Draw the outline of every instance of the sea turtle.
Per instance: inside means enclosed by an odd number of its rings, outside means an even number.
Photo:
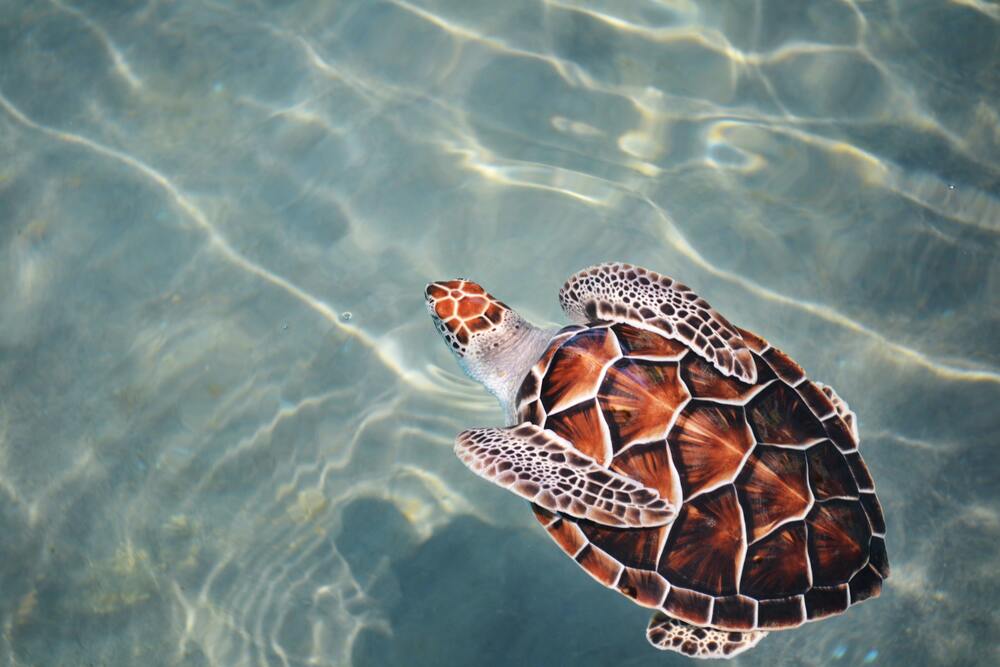
[[[856,416],[831,388],[806,378],[801,366],[759,336],[731,324],[688,287],[665,276],[629,264],[606,263],[572,275],[559,293],[561,307],[575,324],[559,329],[536,328],[473,281],[459,279],[428,284],[424,293],[433,321],[466,372],[498,398],[507,415],[508,427],[468,429],[457,436],[454,451],[477,474],[529,500],[537,518],[557,544],[595,579],[655,611],[645,634],[653,646],[701,658],[731,657],[756,645],[767,633],[845,612],[850,605],[877,596],[889,572],[883,515],[870,473],[860,454]]]

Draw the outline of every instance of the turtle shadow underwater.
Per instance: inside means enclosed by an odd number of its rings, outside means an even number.
[[[644,642],[635,642],[634,630],[646,614],[626,599],[580,580],[577,568],[557,550],[553,549],[541,532],[526,528],[496,527],[470,515],[458,516],[422,542],[397,507],[389,501],[370,498],[356,500],[344,508],[342,530],[334,540],[359,582],[376,598],[386,615],[391,632],[375,627],[365,628],[354,641],[352,667],[471,665],[497,665],[648,664],[651,658],[664,665],[663,656],[652,655]],[[576,636],[587,639],[572,647],[551,640],[553,636]],[[378,566],[379,554],[391,554],[383,564]]]

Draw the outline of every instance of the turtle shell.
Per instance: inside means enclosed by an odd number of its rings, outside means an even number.
[[[560,547],[598,580],[646,606],[690,623],[727,630],[780,629],[843,612],[852,604],[878,595],[888,572],[883,514],[851,425],[834,393],[809,381],[795,362],[752,332],[739,331],[753,353],[758,381],[752,385],[722,374],[684,344],[627,323],[599,323],[588,327],[570,326],[559,332],[520,386],[516,408],[520,419],[550,429],[605,466],[646,484],[679,508],[676,520],[667,526],[639,529],[616,529],[534,507],[536,516]]]

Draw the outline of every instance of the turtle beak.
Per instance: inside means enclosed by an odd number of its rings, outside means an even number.
[[[436,311],[435,307],[442,295],[442,291],[446,297],[448,292],[439,285],[434,283],[428,283],[425,288],[425,301],[432,316],[437,320],[441,319]]]
[[[467,335],[460,344],[455,334],[460,321],[455,315],[457,303],[452,294],[451,286],[442,282],[427,284],[425,288],[425,300],[428,311],[436,328],[452,351],[460,357],[464,356],[465,350],[464,346],[468,341]]]
[[[462,297],[455,288],[459,281],[440,282],[430,283],[425,287],[425,299],[429,311],[436,324],[444,325],[452,334],[461,323],[461,319],[456,317],[458,302]]]

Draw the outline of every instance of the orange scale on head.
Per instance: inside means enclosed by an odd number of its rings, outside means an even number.
[[[458,315],[465,319],[473,318],[482,314],[487,310],[487,301],[481,297],[471,296],[466,296],[458,301]]]
[[[489,304],[485,312],[485,317],[494,324],[498,324],[501,320],[503,315],[503,309],[495,302]]]
[[[481,316],[467,321],[466,320],[465,324],[469,331],[473,333],[490,329],[494,326],[489,320]]]
[[[460,326],[455,332],[455,336],[459,343],[463,345],[467,345],[469,341],[469,332],[464,326]]]
[[[436,284],[432,284],[428,286],[426,291],[427,295],[435,299],[439,299],[444,297],[448,295],[448,290]]]
[[[437,316],[442,319],[447,319],[453,316],[455,311],[455,301],[448,299],[442,299],[435,304],[434,309]]]
[[[475,294],[482,295],[486,294],[485,290],[481,286],[476,283],[472,282],[463,282],[462,287],[463,291],[467,294]]]

